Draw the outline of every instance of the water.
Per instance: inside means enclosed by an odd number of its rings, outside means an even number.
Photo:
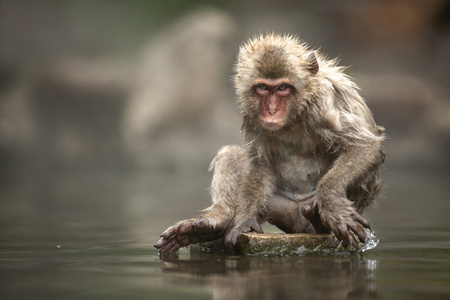
[[[283,257],[258,257],[211,254],[196,254],[183,250],[177,255],[160,259],[152,245],[156,242],[161,231],[179,219],[195,216],[198,210],[209,205],[207,187],[210,175],[202,170],[185,172],[159,170],[139,173],[51,174],[43,176],[22,176],[3,181],[1,186],[0,217],[0,299],[450,299],[450,234],[448,194],[450,190],[447,176],[431,172],[389,171],[384,176],[387,186],[378,209],[370,209],[366,214],[380,240],[377,248],[357,254],[314,255]]]
[[[366,234],[367,234],[366,238],[365,243],[361,248],[361,252],[365,252],[365,251],[374,249],[378,244],[379,243],[379,239],[378,236],[376,236],[374,232],[370,230],[366,230]]]

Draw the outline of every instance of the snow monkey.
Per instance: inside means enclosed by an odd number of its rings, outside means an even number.
[[[338,66],[336,60],[329,60],[317,51],[311,51],[296,36],[269,34],[254,38],[241,46],[235,69],[234,83],[238,102],[243,118],[242,130],[244,141],[244,146],[224,146],[213,160],[210,168],[214,170],[211,188],[212,204],[200,217],[182,221],[164,231],[155,246],[162,253],[172,253],[187,245],[224,237],[225,249],[230,252],[235,252],[239,234],[249,232],[262,233],[261,224],[267,221],[287,233],[332,233],[347,246],[356,246],[358,238],[363,243],[366,237],[365,228],[370,228],[368,221],[361,216],[363,210],[374,201],[382,186],[378,171],[385,158],[382,145],[384,129],[376,125],[371,112],[359,94],[357,85],[343,73],[343,68]]]

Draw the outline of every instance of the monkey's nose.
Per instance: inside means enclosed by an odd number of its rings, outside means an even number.
[[[266,106],[266,109],[267,111],[270,115],[274,115],[278,110],[276,106],[277,105],[272,105],[270,104]]]

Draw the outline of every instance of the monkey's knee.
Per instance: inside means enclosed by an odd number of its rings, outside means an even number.
[[[246,156],[243,148],[238,146],[224,146],[218,153],[211,163],[210,169],[214,169],[214,172],[211,185],[211,192],[213,203],[219,203],[224,207],[235,207],[235,202],[237,198],[237,191],[248,164]]]
[[[229,168],[235,166],[244,160],[245,160],[245,154],[244,150],[241,146],[233,145],[228,145],[222,147],[217,154],[211,163],[209,169],[211,170],[215,170],[223,168]]]

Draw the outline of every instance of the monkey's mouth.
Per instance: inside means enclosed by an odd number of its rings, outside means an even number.
[[[261,115],[260,118],[263,123],[264,127],[265,127],[272,130],[280,129],[279,128],[284,125],[286,116],[282,110],[277,110],[270,112],[268,110],[264,110]]]

